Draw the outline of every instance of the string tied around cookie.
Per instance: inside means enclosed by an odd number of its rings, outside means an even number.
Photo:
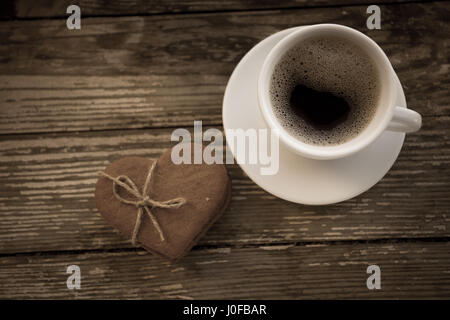
[[[156,161],[154,161],[151,166],[147,174],[143,189],[141,193],[135,183],[126,175],[121,175],[114,177],[102,171],[98,173],[101,176],[105,177],[113,182],[113,193],[116,199],[123,203],[136,206],[138,210],[136,221],[132,235],[132,241],[133,245],[137,245],[137,239],[142,221],[144,212],[147,214],[160,237],[161,241],[165,241],[165,237],[160,225],[151,210],[153,208],[166,208],[170,209],[173,208],[177,209],[186,203],[186,199],[181,197],[172,199],[165,201],[159,201],[152,199],[148,196],[148,187],[149,189],[152,174],[156,165]],[[135,197],[135,200],[129,200],[122,197],[118,192],[118,187],[122,188]]]

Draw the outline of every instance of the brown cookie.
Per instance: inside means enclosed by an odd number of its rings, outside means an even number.
[[[157,162],[152,174],[147,194],[151,200],[162,201],[183,197],[187,202],[177,208],[149,208],[160,226],[166,240],[161,240],[160,235],[148,215],[144,212],[137,239],[146,250],[172,260],[176,260],[185,255],[214,222],[219,218],[224,211],[231,197],[231,181],[223,164],[174,164],[171,159],[171,149],[167,149]],[[137,217],[138,207],[134,205],[123,203],[117,199],[113,192],[113,182],[105,177],[100,177],[96,185],[95,194],[96,206],[106,221],[128,238],[132,237]],[[109,165],[104,172],[113,177],[123,175],[127,176],[134,182],[140,193],[142,193],[147,174],[154,160],[140,157],[127,157],[118,160]],[[135,201],[135,197],[121,187],[116,187],[117,193],[126,200]]]

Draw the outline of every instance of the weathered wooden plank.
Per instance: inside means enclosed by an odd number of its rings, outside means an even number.
[[[348,25],[367,33],[386,50],[404,86],[409,106],[426,115],[449,115],[448,94],[448,40],[446,36],[450,31],[447,21],[450,3],[435,3],[382,6],[383,25],[381,30],[366,31],[365,26],[365,6],[334,8],[161,16],[108,18],[91,18],[83,20],[82,31],[68,31],[63,20],[23,21],[1,22],[0,35],[2,42],[0,48],[0,133],[52,132],[177,126],[190,125],[195,118],[212,125],[220,123],[222,98],[227,80],[237,62],[251,47],[266,36],[279,30],[297,25],[330,22]]]
[[[0,298],[88,298],[179,299],[295,299],[318,298],[336,299],[361,298],[443,298],[450,299],[450,243],[433,242],[413,243],[312,245],[306,246],[265,246],[249,248],[227,248],[194,250],[180,262],[169,264],[140,250],[123,252],[20,256],[0,257]],[[68,290],[66,286],[66,268],[74,263],[81,268],[81,290]],[[381,290],[367,290],[367,266],[377,264],[381,270]]]
[[[116,128],[133,128],[179,126],[185,124],[189,124],[196,119],[203,120],[204,124],[221,124],[221,104],[227,76],[212,75],[201,76],[197,75],[171,76],[27,76],[0,76],[0,114],[0,133],[23,132],[74,131],[102,130]]]
[[[405,146],[396,163],[386,177],[373,188],[359,197],[336,205],[315,207],[292,204],[269,195],[248,179],[237,165],[229,166],[233,182],[232,202],[224,215],[201,241],[201,245],[238,245],[303,241],[430,237],[448,237],[450,228],[450,117],[425,117],[422,131],[407,136]],[[103,169],[109,162],[123,156],[141,156],[157,158],[170,143],[171,129],[154,129],[150,130],[135,130],[36,135],[4,136],[0,144],[0,253],[7,253],[54,250],[99,249],[129,247],[129,243],[104,222],[95,208],[93,196],[96,172]]]
[[[63,17],[67,16],[66,9],[70,4],[75,4],[80,7],[83,16],[123,15],[158,14],[165,13],[204,12],[238,10],[251,10],[281,8],[292,8],[348,5],[353,4],[372,4],[371,0],[279,0],[275,1],[271,0],[230,0],[222,1],[204,0],[200,1],[196,0],[187,0],[182,1],[176,0],[153,0],[149,1],[141,0],[126,0],[116,1],[94,0],[61,0],[57,1],[37,0],[31,2],[27,0],[4,0],[1,5],[0,18],[32,18],[55,17]],[[377,4],[387,2],[392,3],[411,2],[411,0],[382,0],[377,2]]]

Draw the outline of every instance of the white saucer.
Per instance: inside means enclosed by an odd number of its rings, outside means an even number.
[[[279,157],[279,172],[274,175],[260,175],[260,164],[240,164],[245,173],[257,184],[266,191],[280,198],[297,203],[313,205],[331,204],[352,198],[366,191],[378,182],[388,171],[395,161],[402,147],[405,133],[384,132],[374,143],[358,153],[343,159],[331,160],[315,160],[304,158],[290,151],[280,143]],[[223,104],[223,120],[224,130],[240,128],[246,130],[250,128],[259,129],[268,128],[260,113],[257,98],[257,76],[266,56],[275,44],[288,34],[301,26],[281,31],[268,37],[259,43],[248,52],[237,65],[230,78],[226,88]],[[397,106],[406,106],[405,97],[400,83],[397,77],[398,87]],[[231,150],[234,156],[236,150]]]

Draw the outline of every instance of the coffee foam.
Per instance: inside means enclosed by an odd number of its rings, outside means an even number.
[[[378,72],[367,54],[358,47],[348,41],[328,37],[308,39],[287,51],[275,67],[270,86],[270,94],[274,113],[282,126],[294,137],[306,143],[316,145],[335,145],[343,143],[353,138],[363,131],[367,126],[374,114],[378,103],[380,89]],[[346,120],[332,129],[326,130],[314,128],[292,110],[290,106],[290,99],[292,91],[298,83],[318,91],[328,92],[345,99],[350,106],[351,110]]]

